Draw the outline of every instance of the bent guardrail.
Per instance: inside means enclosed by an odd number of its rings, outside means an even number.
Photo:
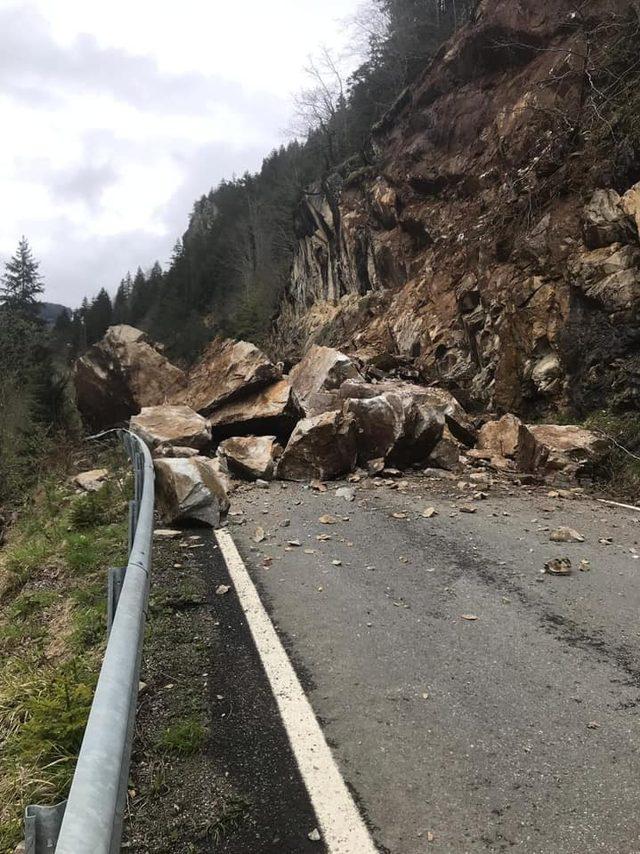
[[[134,498],[130,503],[129,559],[125,570],[111,570],[109,582],[109,637],[68,799],[56,807],[28,806],[25,815],[26,854],[116,854],[120,848],[139,683],[139,676],[148,598],[153,532],[154,497],[154,468],[148,448],[135,434],[122,430],[120,434],[133,466],[135,482]]]

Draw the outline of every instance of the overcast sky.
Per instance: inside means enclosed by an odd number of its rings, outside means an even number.
[[[28,237],[46,280],[46,299],[74,307],[105,285],[112,293],[127,270],[150,266],[156,258],[165,265],[176,238],[183,234],[193,201],[222,179],[258,168],[263,156],[287,139],[284,132],[290,122],[292,94],[303,85],[306,58],[324,44],[343,52],[347,47],[344,23],[361,0],[159,0],[0,0],[0,260],[3,264],[14,251],[22,233]]]

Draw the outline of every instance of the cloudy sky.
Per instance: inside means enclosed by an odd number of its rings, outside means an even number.
[[[344,23],[361,0],[155,0],[0,0],[0,262],[4,262],[14,251],[21,234],[27,235],[47,282],[46,299],[72,306],[104,285],[112,292],[128,269],[150,266],[157,257],[164,265],[176,240],[184,231],[193,201],[222,179],[258,168],[264,154],[287,139],[285,129],[291,124],[291,95],[305,84],[304,69],[308,56],[324,45],[349,53]]]

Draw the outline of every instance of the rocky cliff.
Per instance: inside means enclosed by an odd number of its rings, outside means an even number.
[[[528,414],[564,409],[585,412],[603,404],[625,408],[637,406],[639,393],[640,215],[640,142],[637,55],[640,13],[636,2],[593,0],[578,5],[567,0],[483,0],[471,24],[457,33],[413,87],[405,91],[374,131],[375,163],[310,188],[296,218],[298,242],[290,283],[275,327],[273,349],[292,359],[313,342],[339,346],[374,360],[379,353],[391,354],[424,382],[440,384],[482,407]]]

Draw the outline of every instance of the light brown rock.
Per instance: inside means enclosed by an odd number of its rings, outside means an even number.
[[[164,524],[171,525],[181,522],[196,522],[216,528],[229,507],[227,494],[211,460],[203,457],[196,457],[189,459],[168,458],[155,460],[157,506]]]
[[[303,359],[291,370],[289,377],[293,389],[305,415],[310,413],[309,401],[315,393],[338,389],[345,380],[352,379],[363,380],[361,375],[352,359],[338,350],[332,348],[315,345],[308,350]]]
[[[627,242],[633,235],[630,221],[623,207],[621,197],[614,189],[596,189],[586,207],[585,207],[583,220],[585,243],[591,249],[607,246],[619,242]]]
[[[269,480],[273,477],[276,463],[283,451],[275,436],[247,436],[227,439],[221,443],[218,449],[218,454],[226,460],[230,472],[239,477],[251,480],[261,479]]]
[[[634,185],[623,194],[621,201],[622,208],[629,217],[635,224],[637,233],[640,233],[640,182]]]
[[[290,383],[286,378],[276,383],[240,399],[228,402],[217,408],[209,417],[209,421],[214,439],[220,440],[235,435],[289,435],[299,416],[299,410]]]
[[[491,452],[492,456],[505,457],[513,460],[518,471],[529,472],[535,471],[543,465],[548,454],[548,450],[536,440],[533,434],[520,419],[513,415],[507,414],[497,421],[489,422],[481,428],[478,438],[478,450]]]
[[[184,387],[186,382],[185,374],[178,368],[170,363],[149,341],[144,332],[127,325],[111,326],[101,341],[92,346],[74,365],[74,379],[78,407],[84,419],[95,429],[101,429],[125,422],[144,407],[158,405]]]
[[[561,471],[567,474],[581,475],[591,473],[595,467],[602,463],[611,450],[611,443],[606,439],[591,431],[576,425],[563,425],[541,424],[527,426],[539,443],[546,447],[549,451],[546,466],[549,471]]]
[[[74,484],[85,491],[90,492],[97,492],[103,487],[108,478],[108,469],[101,468],[80,473],[73,478]]]
[[[164,458],[168,457],[179,458],[189,458],[199,456],[199,452],[197,449],[183,446],[159,445],[153,451],[153,458]]]
[[[225,403],[247,395],[273,383],[281,378],[281,370],[269,360],[265,354],[254,345],[248,342],[217,338],[208,347],[199,361],[189,373],[187,390],[176,397],[176,402],[186,403],[203,415],[208,415]]]
[[[144,407],[139,414],[132,417],[130,423],[130,429],[142,438],[145,443],[152,449],[159,446],[178,446],[197,449],[205,449],[211,442],[211,431],[207,421],[187,405],[174,405],[164,404],[158,406]]]
[[[352,415],[344,415],[337,410],[301,420],[297,425],[291,436],[277,467],[277,477],[287,480],[305,481],[314,479],[326,480],[335,478],[354,470],[356,462],[356,425]]]

